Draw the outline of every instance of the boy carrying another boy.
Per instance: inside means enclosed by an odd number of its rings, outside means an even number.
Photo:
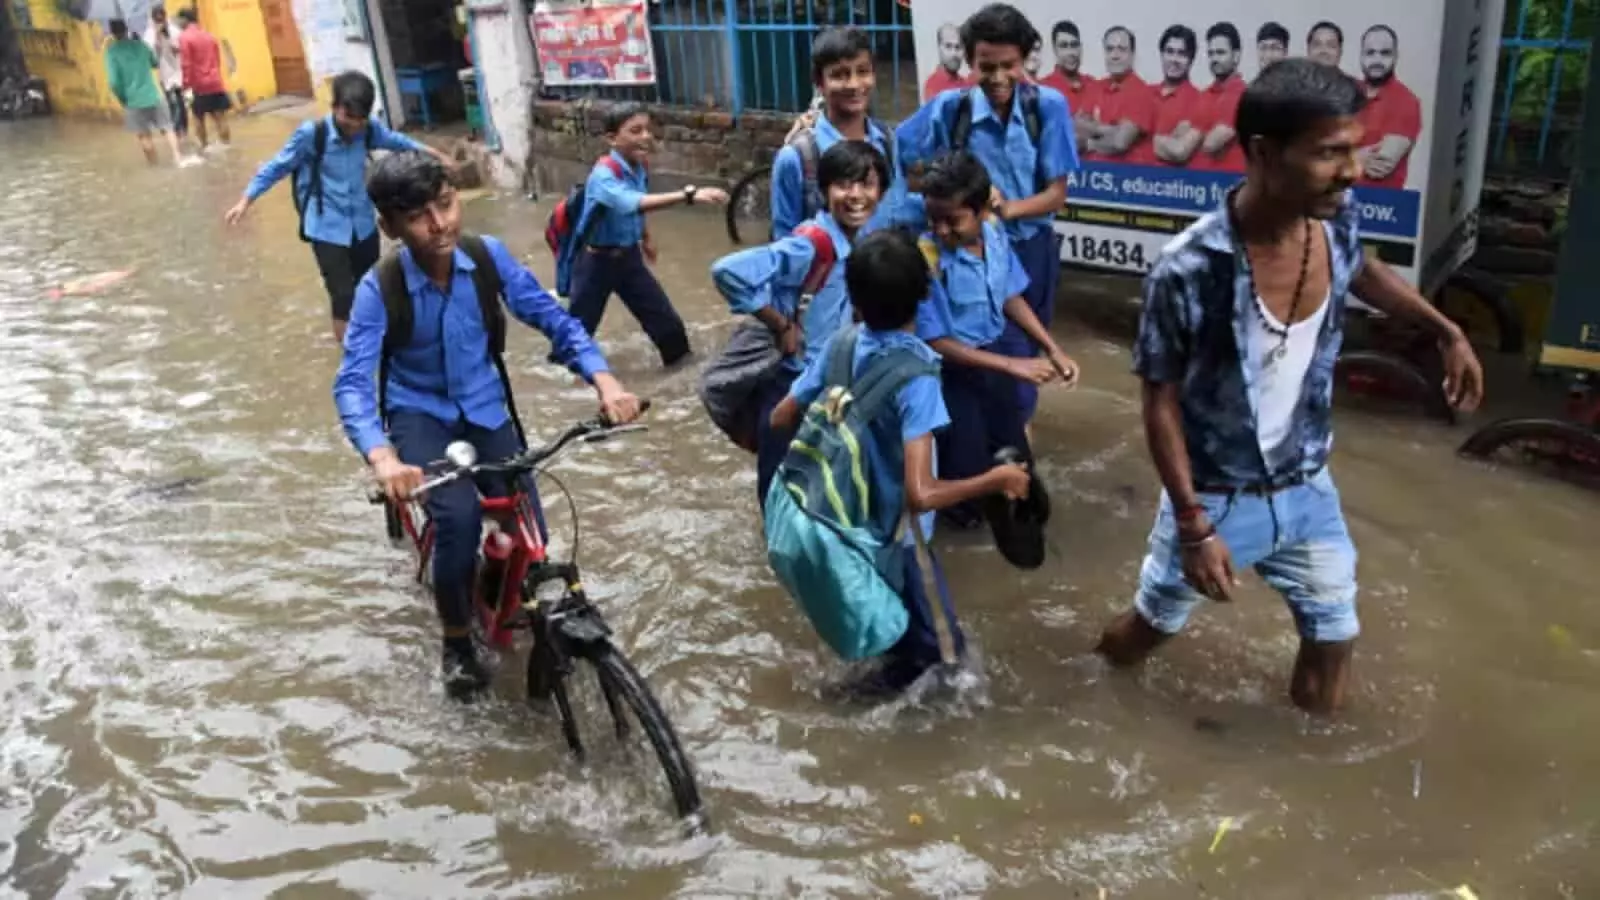
[[[771,330],[783,359],[776,372],[759,387],[750,402],[757,410],[758,499],[764,504],[767,490],[793,436],[793,429],[774,429],[769,415],[804,368],[820,356],[824,341],[852,319],[842,275],[853,241],[875,215],[890,177],[886,159],[879,151],[863,141],[840,141],[823,153],[818,165],[818,180],[826,209],[798,228],[798,233],[764,246],[739,251],[719,259],[711,268],[712,279],[736,315],[752,315]],[[811,277],[819,264],[828,266],[825,279]]]
[[[597,331],[612,293],[617,294],[656,347],[664,366],[671,366],[689,356],[690,349],[683,321],[648,265],[656,262],[656,249],[645,220],[646,213],[681,204],[690,205],[700,202],[727,204],[728,196],[722,189],[687,186],[680,191],[648,194],[648,159],[654,147],[651,113],[640,104],[621,104],[608,111],[603,124],[604,135],[612,150],[594,164],[586,183],[584,208],[577,224],[578,245],[573,252],[569,309],[592,337]]]
[[[882,665],[858,690],[871,694],[899,693],[939,663],[957,664],[965,650],[941,568],[925,543],[923,514],[996,493],[1020,500],[1028,494],[1030,475],[1022,465],[998,465],[967,479],[945,480],[934,475],[934,433],[951,424],[940,392],[938,356],[914,334],[918,310],[929,289],[930,273],[914,239],[899,231],[885,230],[861,238],[848,259],[844,277],[852,307],[862,323],[839,330],[822,345],[770,416],[773,430],[797,434],[793,451],[785,458],[767,506],[768,549],[775,571],[830,644],[846,658],[882,653]],[[821,553],[804,559],[806,548],[827,547],[833,535],[849,533],[856,549],[869,549],[869,554]],[[876,560],[869,580],[862,566],[851,566],[868,554]],[[859,606],[843,619],[833,618],[840,606]],[[897,601],[904,609],[882,608]]]
[[[821,155],[841,141],[865,141],[887,158],[892,180],[883,184],[884,199],[873,219],[874,228],[892,224],[904,194],[904,181],[895,174],[897,149],[894,132],[868,116],[876,81],[871,38],[857,28],[828,28],[820,32],[812,45],[812,74],[814,87],[822,101],[821,113],[804,115],[774,159],[771,183],[772,238],[776,240],[791,235],[796,227],[826,209],[819,173]]]
[[[1077,364],[1059,348],[1025,299],[1030,280],[1002,225],[989,214],[990,180],[981,161],[968,152],[953,152],[937,157],[927,169],[921,185],[930,231],[919,244],[933,274],[932,294],[918,312],[917,334],[943,357],[943,398],[953,424],[940,435],[938,446],[941,474],[956,480],[985,472],[1001,448],[1015,448],[1025,461],[1032,459],[1023,418],[1014,401],[1017,383],[1036,387],[1059,379],[1070,385],[1079,375]],[[1001,340],[1008,321],[1045,351],[1046,356],[1008,356]],[[947,509],[945,517],[960,527],[978,524],[977,512],[970,503]]]

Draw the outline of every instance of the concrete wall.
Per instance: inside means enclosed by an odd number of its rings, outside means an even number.
[[[477,67],[480,74],[479,95],[488,119],[487,126],[493,130],[499,144],[499,152],[490,158],[490,177],[503,188],[523,189],[531,184],[529,161],[532,151],[532,109],[537,90],[536,58],[528,27],[528,10],[520,0],[508,0],[503,9],[471,13]]]

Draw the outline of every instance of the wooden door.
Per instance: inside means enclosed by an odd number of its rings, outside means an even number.
[[[259,0],[265,25],[279,94],[292,94],[310,97],[314,94],[307,64],[304,46],[292,13],[290,0]]]

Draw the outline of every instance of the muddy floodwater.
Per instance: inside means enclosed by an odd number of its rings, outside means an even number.
[[[1089,652],[1100,626],[1129,602],[1158,491],[1144,447],[1127,347],[1064,322],[1057,330],[1086,373],[1080,390],[1045,392],[1035,438],[1056,505],[1046,566],[1019,574],[974,536],[939,535],[958,605],[981,656],[983,683],[954,698],[865,710],[823,698],[839,671],[767,572],[754,504],[752,460],[718,438],[698,407],[692,370],[663,375],[639,329],[614,305],[600,336],[619,376],[655,403],[648,433],[571,453],[557,468],[582,510],[585,582],[675,720],[705,788],[713,830],[686,840],[653,808],[624,766],[572,764],[551,721],[526,709],[509,670],[493,704],[462,711],[441,697],[435,615],[365,497],[362,467],[340,432],[328,388],[337,363],[319,280],[281,188],[231,232],[220,217],[292,124],[272,117],[238,123],[233,153],[191,170],[147,169],[128,136],[111,126],[65,122],[0,123],[0,883],[20,897],[882,897],[1425,898],[1468,884],[1480,898],[1600,898],[1600,519],[1594,494],[1455,458],[1463,429],[1341,408],[1333,466],[1360,553],[1362,636],[1352,710],[1337,726],[1312,726],[1288,708],[1284,686],[1296,643],[1283,605],[1253,579],[1234,604],[1201,610],[1188,633],[1140,674],[1109,673]],[[662,275],[704,354],[732,327],[705,269],[728,244],[714,215],[691,209],[656,217]],[[591,412],[591,394],[546,362],[543,338],[523,328],[511,333],[511,366],[525,423],[540,436]],[[545,278],[552,270],[539,238],[546,207],[509,194],[470,201],[469,226],[502,236]],[[53,297],[71,279],[122,268],[135,273],[98,295]],[[551,502],[552,530],[570,549],[571,516]]]

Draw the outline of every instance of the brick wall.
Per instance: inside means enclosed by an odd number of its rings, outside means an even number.
[[[662,140],[651,160],[652,188],[668,191],[688,182],[730,184],[752,168],[770,163],[793,123],[792,114],[743,113],[736,124],[728,112],[670,107],[654,110],[658,137]],[[531,119],[529,170],[534,172],[539,190],[559,193],[586,176],[594,160],[608,151],[602,136],[602,122],[615,102],[604,100],[563,101],[535,99]]]

